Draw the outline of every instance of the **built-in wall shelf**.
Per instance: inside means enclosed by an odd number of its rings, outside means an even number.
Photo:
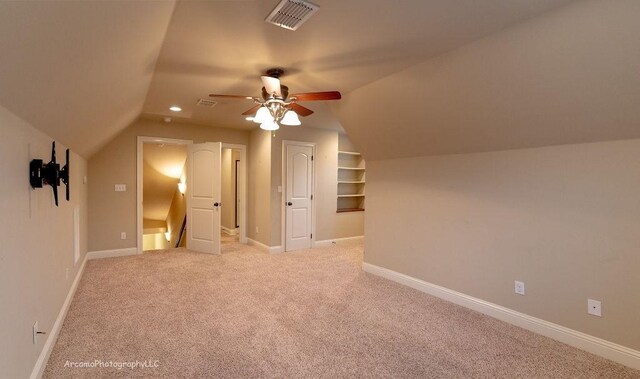
[[[365,178],[365,163],[360,153],[351,151],[344,151],[338,150],[337,180],[338,186],[337,191],[337,213],[364,211],[364,202],[365,196],[364,192]]]

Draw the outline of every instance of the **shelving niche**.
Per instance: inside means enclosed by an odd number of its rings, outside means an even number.
[[[337,173],[338,185],[337,192],[337,212],[349,212],[364,211],[365,195],[364,191],[365,183],[365,163],[360,153],[348,151],[338,151],[338,162]]]

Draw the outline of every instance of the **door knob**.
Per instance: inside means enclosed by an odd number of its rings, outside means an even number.
[[[292,202],[287,202],[287,206],[292,206]]]
[[[216,202],[212,205],[214,205],[214,207],[222,206],[222,204],[217,202]]]

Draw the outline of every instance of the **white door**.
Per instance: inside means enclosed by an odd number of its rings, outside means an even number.
[[[208,253],[220,254],[220,229],[221,199],[221,143],[206,143],[188,145],[187,168],[187,187],[186,191],[187,201],[187,235],[186,248],[193,250]]]
[[[306,145],[285,144],[286,156],[286,164],[285,219],[285,251],[289,251],[310,248],[312,239],[312,206],[313,184],[313,147]]]

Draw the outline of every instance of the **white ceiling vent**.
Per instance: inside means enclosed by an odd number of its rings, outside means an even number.
[[[206,99],[202,98],[197,101],[197,105],[200,106],[212,108],[213,107],[217,104],[217,102],[209,99]]]
[[[296,30],[314,14],[319,10],[319,6],[304,0],[282,0],[274,9],[265,20],[267,22],[291,30]]]

